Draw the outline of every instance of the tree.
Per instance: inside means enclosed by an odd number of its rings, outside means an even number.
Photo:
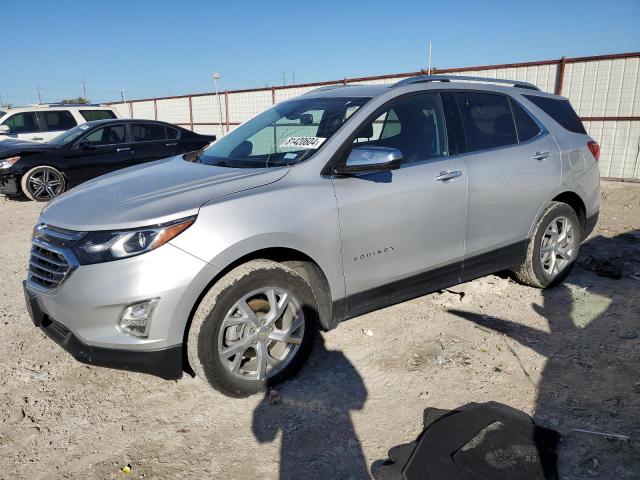
[[[82,97],[76,97],[78,98],[67,99],[63,99],[60,103],[67,104],[87,104],[91,102],[87,99]]]

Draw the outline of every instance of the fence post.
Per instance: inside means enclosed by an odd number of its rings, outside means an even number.
[[[190,94],[188,98],[189,110],[189,119],[191,131],[194,131],[193,112],[192,103],[192,97]]]
[[[154,98],[153,102],[154,104],[154,119],[157,120],[158,120],[157,107],[157,99]]]
[[[567,59],[564,55],[559,61],[554,92],[555,95],[562,95],[563,84],[564,78],[565,66],[567,62]]]
[[[229,106],[228,95],[228,91],[225,90],[224,96],[225,104],[225,115],[226,131],[228,134],[229,130]]]
[[[130,118],[134,118],[133,115],[133,102],[131,101],[129,101],[129,110]]]
[[[271,89],[271,93],[272,105],[275,105],[276,101],[275,102],[276,98],[275,93],[275,89],[272,85]]]

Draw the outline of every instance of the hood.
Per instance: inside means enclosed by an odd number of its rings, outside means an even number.
[[[59,147],[58,146],[42,143],[26,141],[14,139],[7,139],[0,141],[0,159],[12,155],[16,155],[27,151],[31,153],[35,153],[43,151],[54,150]]]
[[[157,224],[197,214],[200,206],[209,200],[275,182],[286,175],[289,168],[250,169],[235,169],[188,162],[179,156],[117,171],[85,183],[52,200],[42,211],[40,221],[57,227],[78,231],[88,231],[132,228]]]

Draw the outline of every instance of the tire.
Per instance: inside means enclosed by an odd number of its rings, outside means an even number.
[[[519,281],[527,285],[539,288],[553,287],[563,281],[572,269],[579,254],[580,244],[582,236],[581,225],[574,209],[565,203],[557,202],[551,202],[540,217],[531,238],[528,240],[525,260],[521,267],[514,272]],[[566,230],[566,236],[562,233]]]
[[[31,169],[22,176],[21,183],[22,192],[30,199],[36,201],[48,201],[64,192],[66,187],[66,182],[63,174],[55,168],[48,166],[38,166]]]
[[[316,300],[308,283],[295,271],[279,263],[268,260],[253,260],[235,268],[225,275],[210,288],[196,309],[188,335],[187,344],[188,361],[198,377],[223,394],[233,397],[245,397],[262,391],[295,375],[305,363],[310,355],[318,328],[318,309]],[[287,303],[283,300],[286,293]]]

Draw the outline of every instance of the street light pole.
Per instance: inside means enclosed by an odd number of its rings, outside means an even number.
[[[219,112],[219,121],[220,129],[223,136],[224,132],[222,122],[222,105],[219,93],[218,91],[217,80],[220,79],[220,75],[218,72],[214,72],[213,75],[214,85],[216,97],[218,102]]]

